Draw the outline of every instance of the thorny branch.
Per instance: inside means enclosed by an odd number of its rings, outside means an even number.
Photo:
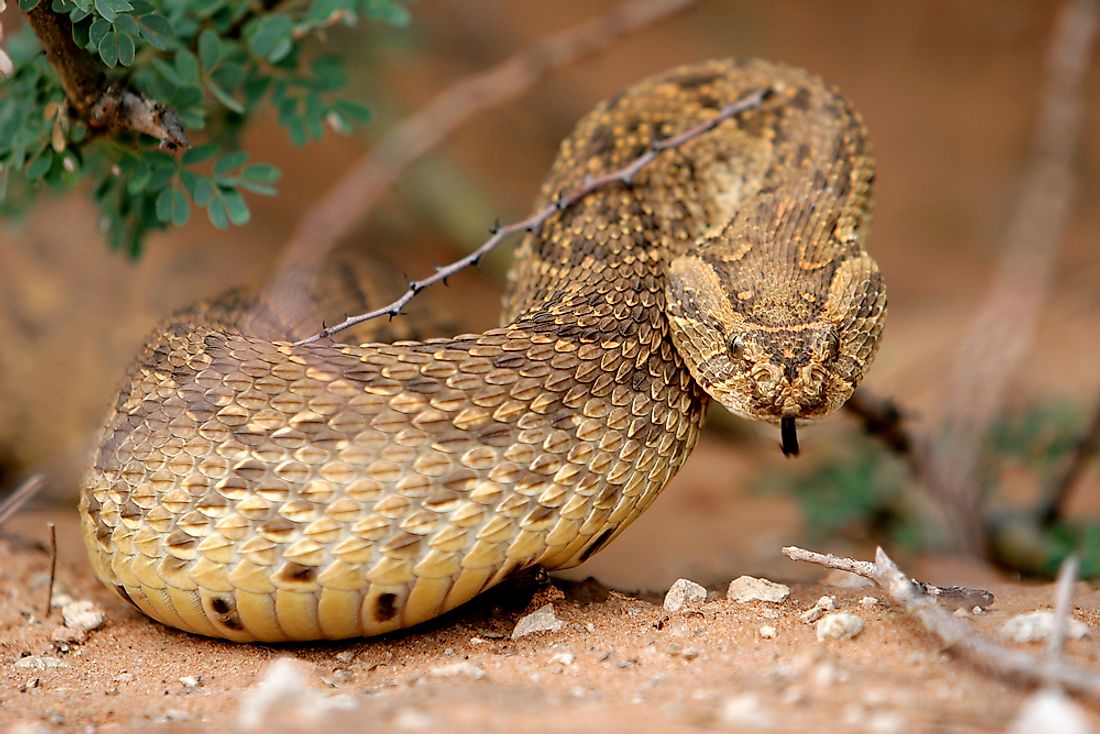
[[[493,226],[489,239],[470,254],[448,265],[437,268],[434,274],[410,283],[407,290],[398,299],[387,305],[367,313],[349,317],[337,325],[326,327],[316,334],[296,342],[295,346],[309,344],[374,318],[399,315],[403,307],[425,288],[443,281],[470,266],[476,264],[507,237],[522,231],[537,232],[546,220],[555,214],[566,210],[588,194],[600,188],[613,184],[631,185],[637,173],[664,152],[677,147],[715,128],[722,122],[750,109],[756,108],[771,94],[771,90],[766,89],[753,92],[723,107],[716,116],[668,138],[654,142],[647,151],[623,168],[600,176],[587,178],[581,185],[560,195],[550,204],[523,220],[503,226]]]
[[[605,14],[545,38],[518,51],[494,67],[459,80],[391,130],[369,153],[354,163],[301,218],[285,248],[274,277],[263,298],[266,312],[279,314],[280,326],[295,324],[314,310],[305,295],[309,290],[301,285],[312,278],[330,251],[360,223],[408,165],[438,145],[474,115],[522,93],[548,73],[575,62],[610,45],[613,41],[684,11],[696,4],[698,0],[624,0]],[[260,335],[272,328],[264,318],[257,318],[249,329]]]
[[[1048,654],[1040,659],[1026,652],[1003,646],[975,632],[965,620],[946,610],[916,582],[901,571],[889,556],[881,548],[877,549],[875,563],[863,562],[814,552],[791,546],[783,549],[783,553],[793,560],[805,561],[831,568],[840,568],[871,579],[905,612],[915,617],[927,631],[939,638],[946,648],[962,658],[994,675],[1032,685],[1060,685],[1069,691],[1100,700],[1100,674],[1065,662],[1057,655]],[[1057,613],[1064,618],[1058,624],[1064,627],[1067,623],[1076,561],[1068,561],[1059,576]]]
[[[94,130],[119,130],[145,134],[160,140],[163,146],[169,148],[189,148],[190,142],[174,109],[152,100],[122,85],[110,82],[103,68],[95,58],[77,46],[72,37],[72,26],[67,14],[52,11],[50,2],[42,1],[27,13],[28,20],[59,79],[69,101],[80,117]]]

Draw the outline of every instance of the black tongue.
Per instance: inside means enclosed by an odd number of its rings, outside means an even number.
[[[789,457],[799,455],[799,449],[795,419],[792,417],[783,417],[780,422],[781,434],[781,448],[784,455]]]

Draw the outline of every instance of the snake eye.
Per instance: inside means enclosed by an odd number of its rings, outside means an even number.
[[[740,360],[743,358],[745,349],[745,340],[743,336],[739,334],[735,334],[730,337],[729,344],[729,352],[731,360]]]

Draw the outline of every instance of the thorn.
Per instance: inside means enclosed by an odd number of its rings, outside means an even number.
[[[777,92],[773,87],[767,87],[761,92],[760,97],[760,103],[768,100],[775,96]]]
[[[502,225],[500,217],[497,217],[495,220],[493,225],[488,230],[491,236],[495,236],[500,232]]]
[[[565,211],[564,201],[561,194],[557,193],[554,198],[553,207],[559,212]]]
[[[483,256],[479,255],[474,257],[470,260],[470,264],[476,268],[480,269],[480,262]]]

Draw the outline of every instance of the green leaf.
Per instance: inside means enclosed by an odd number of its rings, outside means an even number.
[[[130,66],[134,63],[136,50],[135,43],[132,36],[121,32],[117,37],[118,59],[119,63],[123,66]]]
[[[240,192],[235,189],[223,189],[222,193],[229,220],[235,225],[242,226],[250,221],[250,211]]]
[[[29,12],[39,5],[40,0],[19,0],[19,5],[20,9],[24,12]]]
[[[282,48],[290,39],[293,32],[293,23],[288,17],[280,15],[261,16],[252,26],[253,30],[248,40],[249,49],[254,55],[274,62],[286,55],[289,49]],[[276,51],[281,54],[276,58]]]
[[[209,202],[213,192],[213,185],[208,177],[198,175],[190,171],[183,171],[181,174],[181,180],[187,192],[197,205],[204,206]]]
[[[369,109],[365,106],[352,100],[346,99],[338,99],[332,105],[333,109],[341,115],[359,124],[363,124],[369,120],[370,114]]]
[[[241,151],[235,151],[224,156],[217,161],[214,166],[214,173],[217,175],[223,175],[236,168],[244,164],[248,158],[248,153]]]
[[[208,160],[216,156],[219,151],[219,147],[215,144],[206,144],[190,148],[182,157],[182,163],[187,166],[195,165]]]
[[[221,102],[226,108],[238,114],[243,115],[246,111],[244,105],[223,89],[215,80],[211,78],[207,82],[207,87],[217,100]]]
[[[276,167],[270,164],[262,163],[247,166],[240,174],[245,179],[256,181],[271,183],[276,182],[281,178],[281,171]]]
[[[155,206],[157,219],[163,223],[167,223],[171,221],[172,211],[172,189],[165,188],[157,195]]]
[[[217,34],[214,30],[208,28],[200,34],[198,41],[199,58],[203,67],[208,73],[216,67],[222,58],[223,52],[220,40]]]
[[[50,150],[45,150],[25,169],[24,174],[28,179],[33,180],[39,179],[47,174],[51,168],[53,163],[53,157]]]
[[[207,210],[208,217],[211,223],[218,229],[225,229],[228,225],[228,218],[225,204],[221,197],[215,197],[209,203]]]
[[[107,21],[101,18],[96,18],[91,24],[89,31],[89,40],[92,45],[97,47],[101,41],[111,30],[111,24]]]
[[[119,58],[119,49],[117,36],[113,33],[108,33],[99,41],[98,48],[98,52],[104,64],[113,69],[118,64]]]
[[[182,85],[193,84],[198,84],[199,80],[199,68],[198,61],[194,55],[186,49],[182,48],[177,51],[175,58],[175,68],[178,77]]]
[[[171,192],[171,221],[176,226],[184,226],[190,217],[190,206],[184,193],[174,188],[167,190]]]
[[[95,0],[94,5],[96,12],[107,21],[113,23],[116,18],[119,14],[131,11],[134,8],[125,0]]]
[[[114,30],[120,34],[124,33],[132,36],[140,33],[139,25],[132,15],[128,14],[124,14],[117,17],[113,24]]]
[[[171,22],[164,16],[154,13],[150,13],[140,16],[140,35],[152,46],[160,50],[167,49],[167,39],[173,38],[173,28]]]

